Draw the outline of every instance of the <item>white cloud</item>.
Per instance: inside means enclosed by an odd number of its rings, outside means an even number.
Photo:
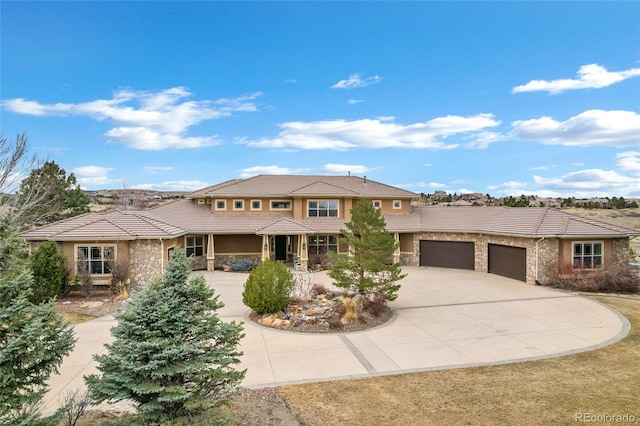
[[[346,102],[350,105],[352,105],[364,102],[364,100],[356,99],[350,99]]]
[[[324,166],[324,171],[331,174],[346,174],[350,172],[353,174],[361,174],[366,173],[372,170],[374,170],[377,168],[370,168],[366,166],[362,165],[357,165],[337,164],[329,163]]]
[[[146,190],[167,191],[190,192],[209,186],[210,184],[202,181],[194,180],[179,180],[177,181],[168,181],[160,183],[143,184],[135,185],[130,188],[135,189],[142,189]]]
[[[527,182],[509,181],[497,185],[491,185],[487,186],[487,189],[495,193],[490,195],[518,196],[526,192]]]
[[[135,91],[128,89],[123,89],[114,93],[111,99],[100,99],[83,103],[63,103],[45,104],[20,98],[3,101],[1,106],[10,111],[21,114],[37,116],[86,116],[98,121],[108,121],[116,126],[105,133],[105,137],[116,140],[133,149],[148,150],[161,150],[169,148],[195,148],[217,144],[215,137],[184,137],[189,128],[204,121],[218,119],[229,116],[236,112],[249,112],[256,111],[257,107],[252,101],[263,94],[259,92],[234,98],[198,101],[188,100],[192,95],[184,86],[157,91]]]
[[[624,176],[615,171],[610,171],[599,169],[587,169],[582,171],[571,172],[558,177],[545,178],[538,176],[534,176],[534,181],[542,191],[558,194],[560,196],[574,196],[580,198],[587,198],[595,196],[613,196],[636,197],[640,197],[640,177],[634,177]]]
[[[536,119],[513,121],[511,135],[514,139],[539,142],[550,145],[579,146],[604,146],[625,147],[629,146],[636,147],[640,144],[640,115],[632,111],[616,110],[611,111],[597,110],[589,110],[563,121],[557,121],[550,117],[543,117]]]
[[[145,166],[144,169],[145,172],[151,174],[160,174],[165,172],[169,172],[173,170],[173,167],[169,166]]]
[[[640,76],[640,68],[633,68],[628,70],[617,72],[609,72],[603,67],[597,64],[589,64],[580,67],[577,73],[577,79],[563,79],[547,81],[545,80],[533,80],[523,85],[517,86],[512,89],[512,93],[530,92],[537,91],[545,91],[553,94],[557,94],[567,90],[585,89],[592,88],[601,88],[606,87],[632,77]]]
[[[118,180],[109,177],[109,172],[113,171],[113,168],[90,165],[88,166],[83,166],[75,168],[71,171],[76,177],[78,182],[82,188],[87,189],[94,187],[112,184],[118,181]]]
[[[240,178],[247,178],[258,175],[262,174],[275,175],[284,175],[299,174],[304,173],[310,170],[307,168],[289,168],[273,165],[269,166],[256,166],[247,168],[240,170]]]
[[[349,78],[344,80],[339,81],[331,87],[338,89],[350,89],[364,87],[375,84],[379,83],[381,81],[381,77],[375,76],[363,79],[361,73],[357,73],[349,76]]]
[[[397,124],[392,117],[383,117],[376,119],[362,119],[353,121],[341,120],[334,120],[307,122],[288,122],[280,125],[281,131],[277,137],[254,140],[245,139],[240,141],[254,147],[265,148],[316,150],[327,149],[342,151],[357,148],[378,149],[382,148],[443,149],[450,149],[458,147],[456,143],[448,144],[442,141],[448,137],[460,135],[472,138],[478,136],[481,140],[484,136],[483,130],[501,124],[490,114],[480,114],[468,117],[454,116],[439,117],[428,121],[406,125]]]
[[[627,152],[620,153],[616,155],[617,160],[616,164],[618,168],[622,170],[629,171],[635,174],[640,174],[640,152],[636,151],[631,151]]]

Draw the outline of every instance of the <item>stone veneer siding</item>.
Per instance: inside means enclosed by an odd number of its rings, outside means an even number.
[[[612,250],[611,257],[612,263],[621,263],[626,264],[629,260],[629,247],[630,249],[629,239],[612,239]]]
[[[163,273],[163,246],[161,241],[157,240],[134,240],[129,243],[130,274],[131,284],[132,288],[140,288],[151,282],[155,279],[160,277]]]
[[[409,266],[419,266],[420,240],[475,242],[475,251],[474,270],[482,272],[488,272],[488,244],[494,244],[525,248],[527,262],[526,283],[535,284],[537,280],[543,284],[547,281],[547,267],[558,258],[559,250],[559,242],[557,238],[546,239],[491,235],[467,233],[448,233],[426,232],[413,234],[413,253],[401,252],[401,264]]]

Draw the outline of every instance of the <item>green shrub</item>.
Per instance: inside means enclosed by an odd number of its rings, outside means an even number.
[[[295,286],[295,281],[292,273],[283,263],[271,261],[264,261],[255,268],[250,274],[244,285],[244,290],[242,294],[242,299],[244,304],[259,314],[269,313],[273,313],[283,309],[289,302]]]
[[[43,244],[34,251],[30,259],[30,267],[34,281],[33,292],[30,298],[31,303],[39,304],[47,301],[57,296],[63,292],[68,276],[65,267],[66,257],[60,253],[55,242],[50,241]]]
[[[231,267],[233,271],[237,271],[246,272],[251,271],[254,267],[253,263],[249,260],[245,259],[239,259],[231,262]]]

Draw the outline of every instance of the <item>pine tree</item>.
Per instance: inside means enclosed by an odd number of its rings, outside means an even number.
[[[57,371],[63,360],[72,350],[75,343],[72,329],[64,320],[52,299],[38,305],[30,302],[29,297],[33,294],[34,281],[29,269],[20,258],[20,242],[7,216],[0,220],[0,424],[27,425],[57,423],[55,416],[50,418],[41,418],[35,409],[47,390],[46,382],[51,374]]]
[[[386,223],[379,210],[375,208],[370,200],[362,199],[351,209],[351,221],[345,224],[347,229],[341,231],[340,243],[349,247],[350,254],[329,253],[333,265],[329,270],[328,275],[333,279],[336,286],[368,296],[380,297],[385,300],[391,301],[396,300],[400,285],[396,283],[407,275],[402,273],[399,263],[389,263],[397,247],[397,243],[392,235],[386,229]]]
[[[233,369],[242,353],[237,350],[237,345],[243,336],[241,323],[223,323],[215,312],[223,306],[202,276],[189,279],[189,261],[183,250],[174,250],[162,279],[145,287],[131,298],[123,309],[114,315],[119,323],[112,329],[113,343],[105,345],[107,353],[93,356],[102,374],[85,377],[92,399],[96,402],[130,399],[136,403],[139,414],[145,424],[166,423],[181,417],[197,415],[213,408],[220,408],[227,403],[246,373]]]

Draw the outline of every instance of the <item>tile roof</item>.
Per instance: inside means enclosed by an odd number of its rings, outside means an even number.
[[[155,218],[148,217],[141,212],[137,212],[114,210],[109,210],[102,212],[85,214],[30,230],[20,235],[27,239],[75,240],[90,239],[115,239],[126,240],[142,238],[166,238],[187,234],[187,230],[163,220]]]
[[[229,181],[188,194],[187,198],[193,198],[205,196],[225,196],[281,196],[329,194],[334,195],[356,196],[370,198],[415,197],[415,193],[367,179],[355,176],[330,176],[308,175],[259,175],[246,179],[240,179]]]

